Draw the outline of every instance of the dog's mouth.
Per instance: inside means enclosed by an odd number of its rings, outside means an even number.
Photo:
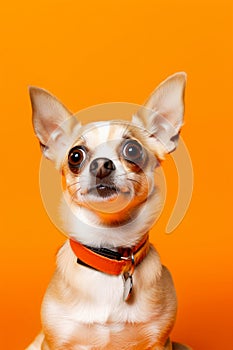
[[[113,199],[120,195],[120,194],[125,195],[129,195],[131,192],[128,186],[118,187],[112,184],[100,183],[88,189],[86,193],[90,195],[104,199]]]
[[[103,184],[99,184],[95,186],[90,188],[88,191],[89,194],[91,194],[102,197],[103,198],[115,197],[119,192],[120,191],[117,187],[113,185]]]
[[[119,220],[119,213],[123,210],[128,206],[132,199],[133,194],[129,187],[125,186],[119,187],[113,184],[100,183],[88,188],[85,194],[83,193],[84,197],[84,201],[88,207],[97,212],[104,214],[117,214]]]

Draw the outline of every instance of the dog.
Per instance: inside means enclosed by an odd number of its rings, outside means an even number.
[[[42,331],[27,350],[125,350],[149,349],[160,350],[184,350],[189,348],[183,345],[171,342],[169,336],[175,322],[177,307],[176,295],[171,275],[166,267],[162,266],[159,255],[149,241],[149,232],[158,214],[160,200],[154,177],[154,172],[166,155],[175,150],[183,123],[184,107],[184,93],[186,82],[186,73],[180,72],[169,77],[159,85],[149,97],[144,106],[133,115],[131,122],[116,120],[91,123],[83,126],[57,98],[45,90],[37,87],[30,87],[34,131],[39,141],[43,155],[54,163],[63,178],[63,196],[60,210],[65,231],[68,239],[58,252],[56,270],[43,299],[41,315],[42,321]]]

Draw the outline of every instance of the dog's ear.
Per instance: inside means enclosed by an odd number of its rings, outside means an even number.
[[[43,89],[36,87],[29,87],[29,92],[31,101],[32,109],[32,117],[33,125],[35,133],[39,140],[43,153],[45,157],[52,160],[56,160],[57,152],[62,145],[64,145],[71,134],[74,128],[75,124],[78,124],[76,118],[71,118],[72,114],[58,99],[47,91]]]
[[[184,93],[186,82],[186,73],[180,72],[169,77],[159,85],[156,89],[150,96],[144,105],[133,118],[133,122],[142,127],[148,130],[152,137],[155,137],[162,145],[166,153],[172,152],[176,148],[181,127],[183,125],[184,103]]]

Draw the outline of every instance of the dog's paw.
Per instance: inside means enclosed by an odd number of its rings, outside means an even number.
[[[24,350],[41,350],[41,347],[44,339],[44,335],[45,334],[41,333],[34,339],[33,343],[32,343]]]
[[[173,341],[172,346],[172,350],[192,350],[191,348],[185,345],[180,344],[178,343],[174,343]]]

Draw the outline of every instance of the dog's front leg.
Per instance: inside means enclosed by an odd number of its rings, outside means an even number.
[[[44,340],[41,347],[41,350],[50,350],[50,348],[45,338],[44,339]]]
[[[38,336],[34,339],[33,343],[32,343],[24,350],[41,350],[42,348],[42,344],[44,340],[44,335],[42,331],[41,333],[37,335]]]
[[[169,338],[168,339],[165,345],[164,350],[173,350],[172,344]]]
[[[158,345],[158,344],[153,346],[150,350],[173,350],[172,344],[169,338],[168,339],[165,345],[166,346]]]
[[[172,350],[173,348],[172,349],[172,344],[169,338],[168,339],[165,345],[164,350]]]

